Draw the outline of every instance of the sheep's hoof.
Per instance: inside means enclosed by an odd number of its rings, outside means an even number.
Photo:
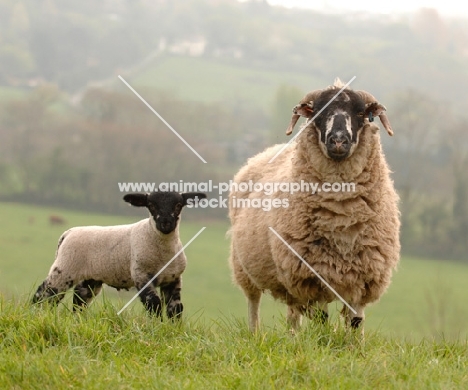
[[[363,317],[353,317],[351,320],[350,324],[352,329],[357,329],[359,327],[363,320]]]
[[[329,316],[327,312],[323,310],[319,309],[316,309],[314,313],[314,318],[316,322],[322,325],[324,325],[327,323]]]
[[[168,307],[167,310],[167,314],[168,318],[175,319],[181,319],[183,310],[183,304],[180,302],[177,303]]]

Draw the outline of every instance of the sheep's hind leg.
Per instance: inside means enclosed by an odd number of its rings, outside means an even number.
[[[174,282],[161,287],[161,294],[165,302],[166,308],[167,317],[172,319],[176,318],[178,319],[182,318],[183,306],[180,295],[182,283],[181,278],[177,278]]]
[[[302,323],[302,314],[303,310],[299,307],[296,305],[288,305],[287,312],[287,322],[289,327],[290,325],[291,329],[290,328],[292,334],[293,333],[301,327]]]
[[[308,306],[307,309],[307,315],[310,319],[315,321],[318,323],[322,324],[326,324],[328,320],[329,315],[328,314],[328,306],[327,302],[318,302],[316,303]]]
[[[91,279],[82,282],[76,285],[74,289],[73,304],[73,310],[75,311],[84,307],[88,306],[94,297],[98,295],[102,288],[102,282]]]
[[[57,305],[64,297],[67,287],[63,285],[63,288],[53,287],[47,278],[38,288],[32,299],[33,304],[45,302],[49,302],[55,305]]]

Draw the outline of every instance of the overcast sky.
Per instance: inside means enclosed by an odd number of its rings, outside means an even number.
[[[308,8],[332,11],[340,11],[344,12],[348,10],[358,11],[361,10],[378,13],[402,13],[416,10],[423,7],[430,8],[434,8],[438,10],[440,14],[454,16],[468,16],[468,2],[461,0],[430,0],[386,1],[364,0],[272,0],[266,0],[273,5],[282,5],[288,7],[297,7]]]

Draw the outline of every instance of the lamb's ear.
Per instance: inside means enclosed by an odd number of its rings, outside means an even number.
[[[182,193],[181,196],[182,196],[184,201],[183,206],[185,206],[189,203],[186,202],[190,199],[193,199],[198,198],[198,200],[203,199],[207,197],[205,193],[195,192],[188,192],[186,193]]]
[[[124,201],[129,203],[133,206],[140,207],[147,207],[148,203],[148,194],[136,193],[131,193],[133,194],[128,194],[123,197]]]

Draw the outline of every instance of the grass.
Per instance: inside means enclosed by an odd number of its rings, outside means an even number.
[[[282,320],[273,327],[265,327],[255,336],[249,333],[244,322],[231,317],[221,317],[218,321],[190,318],[179,323],[161,322],[132,308],[118,317],[116,307],[108,300],[101,301],[82,313],[72,313],[63,306],[57,308],[31,307],[28,303],[11,300],[0,300],[0,381],[2,388],[21,389],[55,389],[59,388],[92,389],[110,388],[119,389],[167,388],[176,389],[264,389],[277,388],[300,389],[459,389],[468,387],[468,346],[466,342],[424,341],[413,343],[385,338],[376,332],[368,332],[364,341],[359,336],[340,327],[319,326],[310,322],[294,336],[289,335]]]
[[[379,302],[366,310],[366,329],[379,330],[385,335],[402,338],[419,340],[423,337],[434,337],[450,339],[463,339],[467,337],[468,309],[466,305],[466,291],[465,284],[468,277],[468,265],[446,261],[436,261],[404,257],[388,291]],[[134,222],[146,214],[136,209],[134,218],[82,213],[8,203],[0,203],[0,245],[2,249],[0,256],[0,292],[9,298],[29,299],[45,277],[53,261],[58,238],[67,227],[85,225],[108,225]],[[247,310],[243,293],[233,285],[227,260],[229,255],[229,240],[224,236],[228,228],[227,223],[183,220],[181,228],[181,237],[184,244],[204,226],[208,227],[187,249],[188,265],[184,275],[184,283],[182,295],[187,315],[215,320],[224,316],[245,319]],[[263,323],[270,326],[283,319],[285,312],[285,306],[272,300],[268,295],[264,295],[261,314]],[[110,300],[121,307],[135,294],[135,290],[118,292],[108,287],[104,293]],[[64,226],[51,226],[48,221],[49,215],[60,215],[67,221]],[[341,305],[331,304],[332,318],[336,318]],[[137,299],[131,306],[139,309],[141,305]]]
[[[391,287],[380,303],[367,310],[365,339],[344,329],[337,315],[333,314],[330,325],[318,325],[308,320],[294,337],[288,332],[284,317],[285,307],[266,298],[262,305],[262,328],[254,336],[247,331],[246,306],[242,293],[232,285],[227,263],[228,241],[225,237],[227,223],[183,221],[181,235],[185,243],[204,225],[208,228],[186,250],[189,263],[184,276],[183,300],[186,309],[182,323],[162,322],[146,314],[138,300],[119,316],[118,312],[135,292],[119,293],[106,288],[89,309],[77,314],[70,310],[70,295],[56,308],[28,304],[32,293],[45,276],[52,262],[57,240],[63,230],[72,225],[125,223],[138,220],[141,215],[131,218],[82,213],[0,202],[0,244],[2,248],[0,262],[0,387],[15,389],[55,389],[59,388],[90,389],[112,388],[119,389],[161,388],[188,389],[264,389],[277,388],[300,389],[456,389],[468,387],[468,346],[466,336],[467,308],[463,303],[467,293],[463,283],[468,275],[468,267],[461,264],[404,258]],[[48,217],[53,214],[62,216],[67,222],[64,226],[49,226]]]

